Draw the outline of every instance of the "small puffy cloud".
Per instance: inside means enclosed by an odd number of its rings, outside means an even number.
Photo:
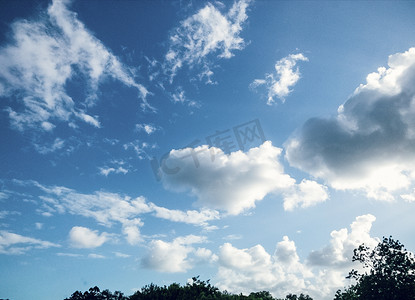
[[[60,245],[46,241],[41,240],[25,236],[2,230],[0,230],[0,254],[5,254],[18,255],[23,254],[28,251],[34,248],[39,249],[44,249],[52,247],[60,247]]]
[[[135,129],[138,131],[143,131],[150,135],[156,131],[157,131],[157,127],[153,126],[155,125],[148,124],[142,123],[144,124],[137,124],[135,125]]]
[[[351,261],[354,249],[363,243],[370,247],[376,246],[380,240],[370,236],[370,230],[375,218],[372,214],[360,216],[352,223],[350,232],[346,229],[334,230],[331,234],[330,244],[317,251],[311,252],[306,261],[302,261],[298,255],[295,243],[286,236],[276,245],[274,254],[269,254],[260,244],[250,248],[240,249],[229,243],[223,244],[220,248],[218,256],[219,269],[217,275],[218,287],[236,293],[249,293],[253,291],[269,290],[275,297],[280,298],[289,293],[303,293],[311,295],[315,299],[328,300],[332,298],[336,290],[342,288],[347,284],[345,277],[351,269],[356,267]]]
[[[201,243],[206,241],[205,237],[191,235],[179,237],[170,242],[166,242],[161,240],[154,240],[150,242],[148,254],[142,259],[142,265],[147,268],[154,269],[160,272],[166,272],[170,273],[179,272],[185,272],[193,267],[193,260],[192,256],[196,255],[197,257],[206,259],[208,254],[212,255],[211,251],[197,250],[191,245],[194,244]]]
[[[327,187],[318,183],[314,181],[304,179],[298,184],[297,184],[287,192],[284,193],[284,209],[290,211],[294,209],[299,206],[303,208],[309,207],[325,201],[329,198]]]
[[[172,150],[165,162],[165,166],[169,165],[167,172],[163,173],[162,182],[167,189],[182,192],[189,192],[198,198],[198,203],[201,207],[205,207],[222,210],[234,215],[238,214],[247,209],[255,207],[255,202],[261,200],[270,193],[284,193],[286,209],[292,209],[300,205],[304,207],[311,206],[328,198],[326,188],[314,182],[306,180],[297,185],[294,179],[285,173],[282,165],[279,160],[282,149],[273,146],[270,141],[266,141],[261,146],[251,149],[247,152],[237,151],[226,154],[220,149],[204,145],[194,148],[188,148],[177,150]]]
[[[107,177],[108,175],[112,173],[117,174],[126,174],[129,172],[129,168],[131,168],[125,161],[121,160],[112,160],[112,161],[107,164],[107,165],[103,167],[99,167],[100,173],[102,175]]]
[[[130,224],[124,225],[122,230],[126,237],[127,242],[132,245],[136,245],[140,242],[142,241],[140,230],[138,226],[141,225],[141,222],[140,222],[136,224],[135,225],[133,221],[132,224]]]
[[[108,167],[103,167],[99,168],[100,170],[100,174],[106,176],[106,177],[111,173],[120,174],[127,174],[128,172],[128,170],[120,166],[118,168]]]
[[[304,54],[298,53],[300,54],[292,54],[279,60],[275,65],[276,74],[271,73],[265,75],[265,79],[256,79],[252,82],[250,86],[254,89],[260,86],[264,85],[268,92],[268,97],[267,104],[272,105],[275,101],[275,97],[279,98],[283,102],[285,101],[285,97],[289,95],[292,91],[291,88],[297,83],[301,76],[297,62],[300,61],[308,61],[308,58],[303,55]]]
[[[11,42],[0,49],[0,97],[9,97],[13,94],[20,105],[13,105],[7,109],[13,127],[21,131],[31,128],[48,132],[52,131],[58,122],[65,122],[74,128],[76,121],[81,121],[98,128],[101,126],[97,117],[89,115],[85,109],[95,104],[97,98],[96,93],[101,82],[107,78],[112,78],[129,87],[136,88],[145,106],[149,107],[146,101],[146,97],[149,93],[145,87],[135,82],[133,76],[117,57],[86,29],[75,13],[68,10],[69,1],[54,0],[46,12],[34,20],[17,20],[11,26]],[[80,74],[86,79],[86,100],[78,104],[68,93],[66,86],[72,79]]]
[[[336,117],[327,119],[315,118],[308,120],[300,131],[285,143],[286,157],[291,165],[324,180],[335,189],[342,190],[363,190],[369,198],[392,201],[397,193],[406,195],[403,191],[412,187],[415,179],[415,153],[414,149],[415,137],[415,90],[414,86],[415,78],[415,47],[403,53],[398,53],[390,56],[388,62],[388,68],[381,68],[367,76],[366,83],[359,86],[354,93],[344,104],[340,106]]]
[[[108,235],[106,232],[100,234],[95,230],[91,230],[88,228],[79,226],[75,226],[70,230],[69,235],[70,242],[73,247],[78,248],[94,248],[98,247],[102,245],[109,240]]]
[[[170,47],[165,57],[165,71],[170,77],[171,82],[178,71],[186,65],[189,69],[197,66],[200,71],[200,79],[205,78],[207,83],[212,83],[210,76],[214,75],[210,68],[211,61],[215,55],[218,58],[229,58],[233,56],[233,50],[241,50],[245,47],[245,43],[240,34],[242,30],[242,26],[248,17],[246,13],[250,0],[241,0],[234,3],[227,13],[223,13],[216,7],[213,4],[209,3],[195,14],[182,21],[179,27],[175,28],[170,37]]]

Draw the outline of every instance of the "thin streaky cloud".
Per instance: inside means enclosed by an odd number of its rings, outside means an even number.
[[[29,128],[49,132],[53,130],[59,122],[65,122],[74,127],[77,120],[98,128],[102,126],[98,118],[87,113],[88,108],[97,103],[97,92],[101,83],[107,78],[112,78],[129,87],[135,88],[143,102],[143,107],[152,108],[147,102],[147,97],[150,93],[143,85],[136,82],[126,67],[120,61],[103,43],[91,34],[82,22],[77,19],[77,15],[68,9],[69,1],[61,1],[55,0],[49,7],[46,14],[41,16],[36,20],[17,20],[11,26],[11,34],[12,40],[0,50],[0,79],[2,79],[0,90],[0,97],[10,97],[17,94],[16,99],[23,107],[16,109],[14,103],[7,109],[13,128],[23,131]],[[78,76],[78,72],[86,78],[85,100],[78,103],[68,93],[65,86],[73,77]]]

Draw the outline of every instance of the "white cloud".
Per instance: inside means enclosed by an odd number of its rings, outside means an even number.
[[[220,218],[219,212],[207,209],[198,210],[173,210],[161,207],[151,202],[147,202],[144,197],[138,197],[134,198],[124,195],[100,191],[89,194],[85,194],[77,192],[75,190],[60,186],[45,186],[35,181],[26,181],[14,180],[13,182],[23,187],[37,187],[45,194],[37,196],[41,201],[41,205],[37,212],[45,216],[51,217],[56,214],[63,214],[67,213],[94,219],[98,224],[109,227],[115,224],[119,224],[127,242],[133,245],[140,243],[143,239],[140,232],[140,228],[144,225],[141,219],[142,215],[151,213],[154,217],[171,221],[194,225],[201,226],[206,230],[212,230],[214,226],[209,225],[209,221],[216,220]],[[79,229],[75,233],[82,232],[87,232]],[[105,237],[110,238],[107,233]],[[101,239],[105,236],[100,235]]]
[[[28,251],[34,248],[39,249],[44,249],[52,247],[60,247],[60,245],[46,241],[24,236],[10,232],[2,230],[0,230],[0,254],[9,254],[16,255],[23,254]]]
[[[188,99],[185,95],[185,92],[182,87],[180,87],[176,89],[176,90],[171,96],[173,103],[177,103],[189,105],[187,106],[191,107],[198,107],[199,105],[196,101]]]
[[[106,257],[102,255],[93,253],[89,253],[91,254],[88,254],[88,258],[97,259],[105,259]]]
[[[118,194],[99,191],[92,194],[83,194],[67,188],[58,186],[50,187],[44,186],[36,182],[26,182],[25,184],[33,184],[48,194],[48,196],[40,196],[39,198],[44,201],[41,212],[47,212],[50,216],[56,213],[62,214],[67,213],[75,215],[79,215],[95,219],[100,224],[109,227],[116,223],[122,224],[122,230],[125,235],[127,241],[132,244],[136,244],[140,240],[139,233],[139,227],[143,225],[139,215],[145,213],[149,213],[151,209],[143,197],[132,198],[127,196],[123,196]]]
[[[294,242],[290,241],[286,236],[283,241],[277,244],[276,254],[271,256],[260,244],[247,249],[238,249],[227,243],[220,247],[219,260],[220,266],[218,272],[219,287],[229,291],[240,292],[249,294],[252,291],[268,290],[277,296],[282,296],[290,292],[294,293],[306,289],[306,284],[304,278],[310,277],[310,271],[303,265],[299,261]]]
[[[137,245],[140,241],[141,243],[142,239],[140,231],[138,226],[142,225],[141,221],[139,222],[127,222],[131,224],[124,224],[122,232],[126,235],[126,239],[128,243],[132,245]]]
[[[62,257],[82,257],[82,255],[80,254],[69,253],[65,253],[59,252],[61,253],[57,253],[56,255]]]
[[[163,219],[169,220],[173,222],[180,222],[184,223],[197,225],[206,227],[208,225],[207,221],[215,220],[220,218],[218,211],[214,210],[207,209],[203,209],[199,211],[193,210],[189,210],[185,211],[168,209],[163,207],[161,207],[151,204],[150,206],[153,210],[156,217]]]
[[[135,141],[127,143],[123,145],[124,150],[126,150],[133,149],[137,155],[137,156],[140,160],[145,159],[150,159],[150,155],[148,154],[146,149],[152,149],[156,147],[156,145],[151,145],[145,142],[140,142],[139,140],[135,140]]]
[[[283,102],[285,101],[285,97],[289,95],[292,91],[291,89],[299,80],[301,75],[298,67],[296,67],[298,61],[308,61],[308,58],[303,55],[304,54],[298,53],[300,54],[292,54],[277,61],[275,65],[276,75],[272,73],[266,74],[265,79],[256,79],[251,83],[251,87],[255,88],[259,86],[265,85],[268,91],[268,97],[267,104],[272,105],[275,101],[275,97],[279,98]]]
[[[182,237],[178,237],[171,242],[165,242],[161,240],[154,240],[150,242],[147,256],[143,258],[142,263],[143,266],[149,268],[154,269],[160,272],[166,272],[170,273],[179,272],[185,272],[193,267],[193,260],[191,255],[195,255],[199,258],[210,259],[209,254],[213,255],[211,252],[202,250],[197,250],[190,245],[205,242],[205,237],[190,235]]]
[[[164,163],[176,171],[163,174],[162,181],[167,189],[183,192],[189,192],[198,198],[198,204],[202,207],[206,207],[223,210],[230,214],[238,214],[247,209],[255,207],[255,202],[261,200],[270,193],[286,193],[286,209],[291,209],[300,204],[303,208],[328,199],[324,187],[312,181],[304,181],[297,186],[294,179],[284,173],[283,167],[279,160],[282,149],[273,146],[270,141],[266,141],[260,147],[252,148],[247,152],[238,151],[226,154],[220,149],[204,145],[194,148],[188,148],[170,151],[169,157]],[[312,194],[306,195],[311,190]]]
[[[99,167],[100,173],[102,175],[107,177],[108,175],[112,173],[117,174],[124,174],[124,175],[128,173],[131,167],[130,165],[123,160],[111,160],[107,165],[103,167]]]
[[[236,1],[226,14],[222,14],[213,4],[209,3],[195,14],[181,22],[180,26],[174,30],[170,38],[170,48],[165,57],[166,60],[165,71],[170,77],[171,82],[178,71],[182,68],[187,65],[190,69],[196,66],[200,67],[201,71],[201,77],[206,79],[207,83],[212,83],[211,77],[213,73],[210,69],[211,62],[213,54],[220,58],[229,58],[233,56],[233,50],[242,50],[245,46],[245,42],[240,36],[243,24],[247,18],[246,11],[250,1],[246,0]]]
[[[7,216],[14,215],[19,215],[22,213],[15,211],[0,211],[0,219],[6,218]]]
[[[273,255],[269,254],[260,244],[247,249],[239,249],[226,242],[220,248],[218,257],[219,267],[217,277],[219,288],[238,293],[249,293],[253,291],[268,290],[276,297],[283,297],[289,293],[303,293],[311,295],[315,299],[331,300],[337,289],[343,288],[346,284],[345,277],[351,269],[357,267],[350,261],[353,254],[353,249],[363,243],[371,247],[376,246],[379,240],[370,236],[370,228],[376,217],[369,215],[358,216],[351,226],[350,232],[345,228],[338,231],[334,230],[331,234],[332,238],[329,245],[324,247],[320,250],[311,252],[306,262],[302,262],[297,252],[295,243],[286,236],[277,245]]]
[[[337,231],[335,230],[331,232],[331,239],[330,244],[321,250],[311,252],[309,256],[308,260],[311,265],[333,266],[342,267],[351,267],[351,254],[353,250],[363,243],[372,248],[376,246],[379,242],[379,239],[370,237],[370,231],[372,224],[376,219],[373,215],[368,214],[357,217],[355,221],[351,225],[351,231],[349,232],[346,227]]]
[[[344,190],[363,190],[369,198],[390,201],[394,199],[396,193],[403,194],[413,186],[415,175],[415,154],[413,145],[415,141],[415,90],[414,86],[415,78],[415,47],[403,53],[398,53],[390,56],[388,62],[389,68],[379,68],[377,72],[372,73],[367,76],[366,84],[359,86],[354,93],[344,104],[339,107],[337,117],[329,119],[314,118],[307,121],[301,131],[286,142],[286,157],[291,165],[299,168],[315,176],[323,179],[335,189]]]
[[[128,258],[132,256],[124,253],[118,252],[114,252],[115,256],[121,258]]]
[[[95,230],[91,230],[88,228],[79,226],[75,226],[70,230],[69,235],[70,242],[73,247],[78,248],[94,248],[99,247],[109,240],[108,234],[104,232],[100,234]]]
[[[128,170],[120,166],[118,168],[108,167],[107,168],[103,167],[99,168],[100,170],[100,174],[106,176],[108,176],[110,173],[121,174],[119,173],[126,174],[128,173]]]
[[[56,138],[53,142],[52,144],[48,145],[43,144],[43,145],[34,144],[35,150],[41,154],[46,154],[54,152],[63,148],[65,144],[65,141],[59,138]]]
[[[8,194],[4,193],[5,192],[0,192],[0,200],[7,199],[9,197]]]
[[[157,127],[153,126],[155,125],[148,124],[142,123],[144,124],[136,124],[135,128],[136,128],[137,131],[143,131],[150,135],[156,131],[157,131]]]
[[[86,108],[96,103],[96,92],[101,82],[106,78],[110,77],[117,80],[123,84],[137,89],[144,104],[148,106],[145,98],[149,93],[144,86],[135,82],[133,78],[117,57],[86,29],[83,23],[77,19],[77,15],[68,10],[67,6],[71,1],[64,1],[54,0],[48,9],[46,14],[39,16],[37,20],[21,20],[14,22],[11,26],[12,31],[11,35],[12,39],[9,44],[2,47],[0,51],[0,77],[2,84],[0,91],[0,96],[5,97],[12,95],[17,95],[17,99],[22,105],[21,109],[8,108],[8,112],[13,126],[20,131],[29,128],[40,129],[44,131],[52,131],[58,122],[67,122],[73,125],[77,119],[96,127],[100,127],[100,123],[97,118],[87,114]],[[78,75],[79,71],[86,79],[87,90],[86,100],[81,103],[76,103],[68,93],[65,86],[73,78]]]
[[[290,211],[294,209],[299,206],[303,208],[309,207],[325,201],[329,198],[328,192],[326,187],[314,181],[303,179],[300,183],[296,185],[289,191],[284,193],[284,209]]]

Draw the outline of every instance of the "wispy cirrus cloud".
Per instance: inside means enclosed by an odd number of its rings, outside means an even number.
[[[276,74],[272,73],[265,74],[265,79],[256,79],[251,83],[250,87],[254,89],[258,87],[264,85],[268,93],[267,104],[272,105],[275,101],[275,97],[279,98],[283,102],[285,102],[285,98],[292,92],[292,87],[297,83],[300,78],[300,72],[296,62],[300,61],[308,61],[308,58],[301,53],[296,54],[291,54],[287,56],[276,62],[275,67]]]
[[[222,13],[218,7],[211,3],[208,4],[193,15],[182,21],[180,25],[174,29],[170,37],[170,47],[165,57],[164,71],[170,78],[170,82],[172,82],[178,71],[185,67],[190,69],[194,68],[198,70],[198,76],[200,80],[204,80],[208,83],[213,83],[211,79],[213,73],[211,70],[212,60],[217,58],[221,59],[223,58],[227,59],[232,57],[235,50],[242,50],[245,46],[245,42],[240,35],[243,25],[247,18],[247,9],[251,1],[249,0],[241,0],[234,3],[227,13]]]
[[[0,254],[5,254],[18,255],[23,254],[30,250],[34,248],[39,249],[44,249],[54,247],[60,247],[60,245],[51,242],[45,241],[38,239],[17,234],[9,231],[1,230],[0,233]]]
[[[0,97],[8,97],[12,103],[7,110],[13,127],[21,131],[29,128],[33,128],[44,131],[52,131],[58,122],[65,122],[74,128],[78,120],[98,128],[101,126],[97,116],[93,116],[87,113],[88,108],[97,102],[96,93],[100,84],[107,78],[112,78],[129,87],[136,88],[143,102],[142,107],[150,107],[146,99],[150,92],[142,85],[136,82],[128,70],[114,54],[98,39],[91,34],[82,22],[78,19],[76,14],[67,9],[71,1],[54,0],[45,13],[40,15],[36,20],[17,20],[11,26],[11,42],[0,49]],[[87,89],[84,101],[75,101],[67,91],[66,86],[71,80],[80,74],[85,77]],[[13,104],[17,101],[21,107]]]
[[[148,201],[143,196],[134,198],[126,195],[101,191],[97,191],[93,193],[80,193],[72,189],[61,186],[49,186],[43,185],[35,181],[23,181],[15,180],[13,183],[21,187],[36,188],[42,192],[37,197],[39,201],[37,212],[44,216],[51,217],[55,215],[68,214],[81,216],[93,219],[100,225],[110,228],[117,224],[121,225],[121,232],[128,243],[134,245],[144,241],[139,228],[145,225],[141,217],[146,214],[154,217],[160,219],[197,226],[207,230],[213,228],[208,222],[220,219],[220,215],[218,211],[208,209],[196,210],[181,210],[165,208]],[[81,248],[88,248],[88,241],[91,241],[91,246],[98,246],[111,239],[111,233],[98,233],[88,228],[78,226],[73,228],[70,233],[70,240],[72,244]],[[33,195],[39,193],[32,191]]]

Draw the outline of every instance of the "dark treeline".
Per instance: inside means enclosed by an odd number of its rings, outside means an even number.
[[[413,254],[407,251],[401,243],[389,237],[384,239],[372,250],[362,244],[355,251],[352,260],[360,262],[367,271],[361,273],[352,269],[347,277],[356,282],[343,290],[338,290],[334,296],[334,300],[415,300],[415,260]],[[161,287],[154,284],[147,285],[132,295],[126,296],[118,291],[113,293],[108,290],[101,291],[98,287],[94,287],[84,292],[77,291],[64,300],[147,300],[200,299],[204,300],[221,299],[237,300],[241,299],[284,300],[313,300],[310,296],[302,294],[298,295],[290,294],[283,298],[275,298],[267,291],[253,292],[248,295],[230,293],[226,291],[221,291],[216,287],[210,284],[209,280],[203,281],[194,276],[193,282],[182,286],[176,283]]]

